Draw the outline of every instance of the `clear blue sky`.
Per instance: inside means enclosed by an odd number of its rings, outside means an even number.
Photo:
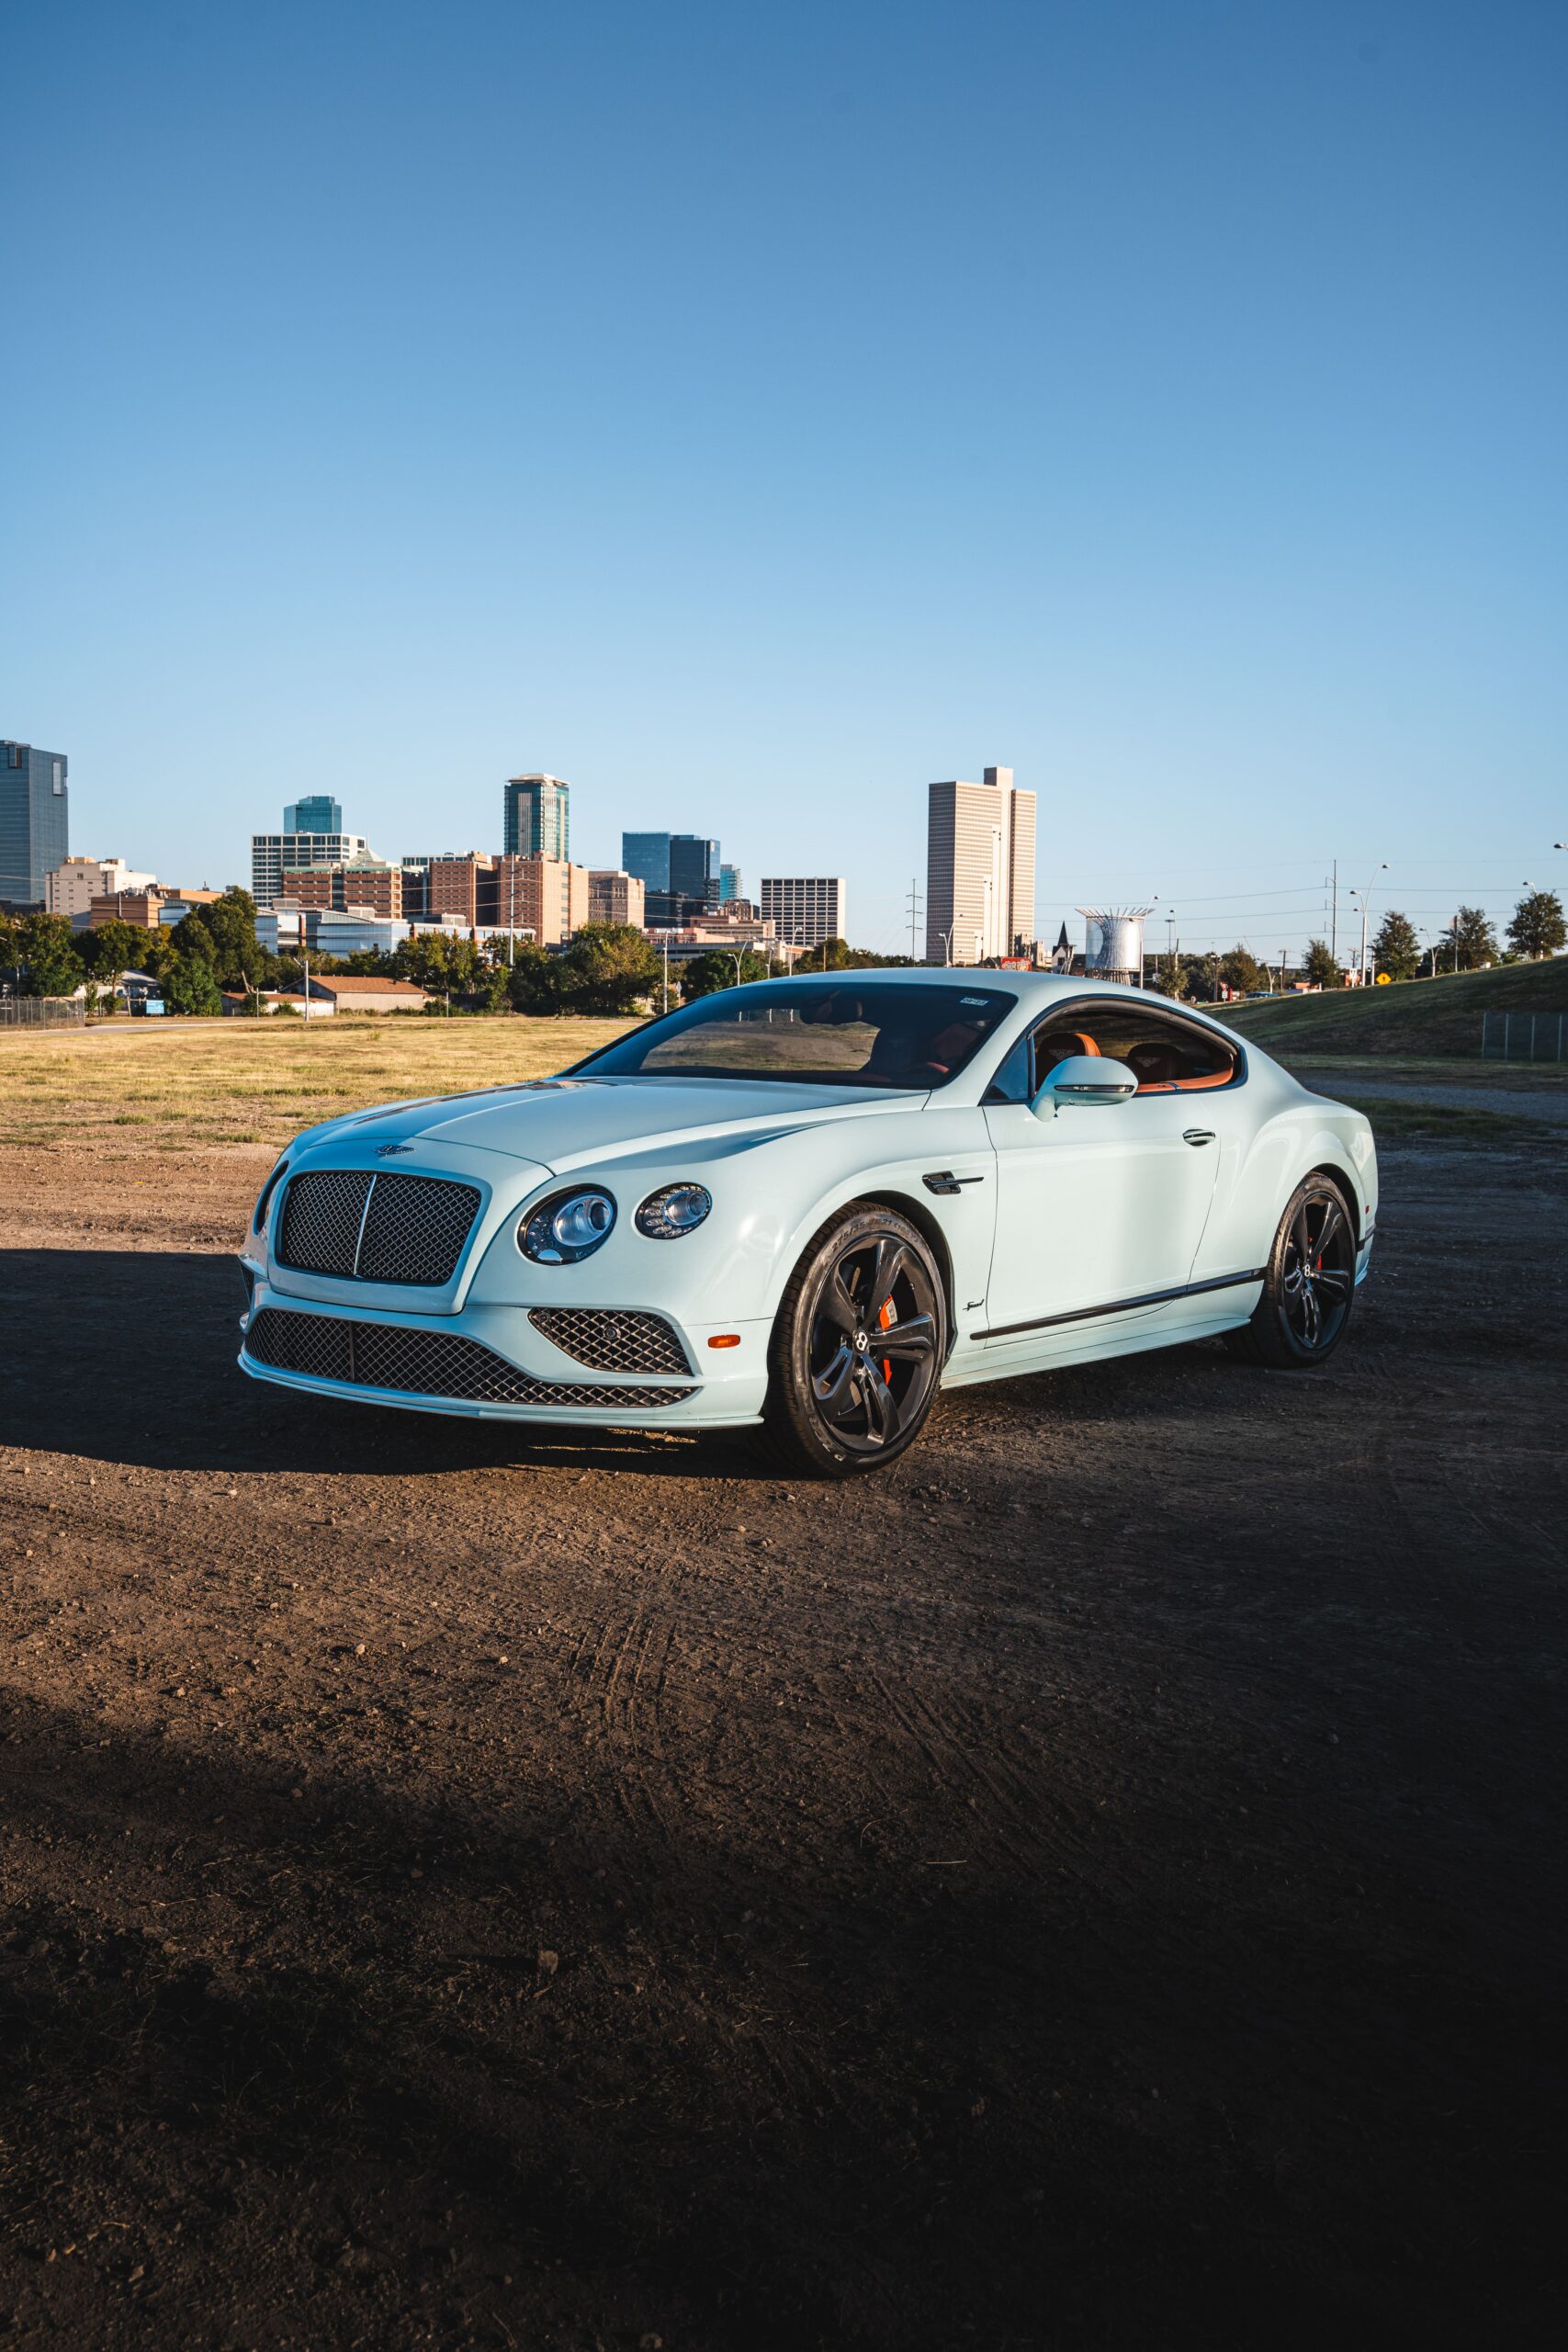
[[[926,780],[1008,763],[1040,794],[1040,922],[1050,933],[1077,899],[1161,894],[1192,946],[1245,935],[1264,953],[1316,930],[1328,859],[1350,880],[1387,858],[1392,901],[1437,922],[1461,896],[1507,908],[1523,882],[1568,881],[1565,738],[1565,90],[1568,13],[1559,0],[919,6],[481,5],[481,0],[19,6],[5,8],[0,729],[70,754],[75,849],[118,854],[185,882],[245,877],[248,838],[301,791],[330,788],[378,852],[499,846],[502,778],[543,767],[573,782],[575,854],[613,864],[623,824],[716,832],[745,871],[844,871],[857,940],[894,948],[911,875],[923,875]]]

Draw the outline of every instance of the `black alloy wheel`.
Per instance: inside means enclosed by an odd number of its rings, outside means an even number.
[[[1263,1294],[1247,1326],[1225,1335],[1233,1352],[1277,1369],[1306,1368],[1323,1363],[1339,1344],[1354,1305],[1357,1239],[1352,1212],[1337,1182],[1324,1173],[1307,1177],[1288,1204],[1271,1249]]]
[[[775,1320],[764,1421],[773,1446],[794,1467],[821,1476],[849,1476],[884,1465],[904,1451],[919,1432],[934,1398],[946,1350],[947,1318],[944,1287],[930,1248],[915,1226],[889,1208],[852,1206],[818,1233],[792,1277]]]

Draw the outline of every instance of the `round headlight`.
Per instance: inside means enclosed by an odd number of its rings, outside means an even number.
[[[703,1186],[694,1183],[682,1183],[661,1189],[647,1198],[637,1210],[635,1222],[639,1231],[651,1238],[678,1238],[695,1229],[709,1215],[712,1205],[711,1195]]]
[[[516,1241],[524,1255],[538,1262],[549,1264],[573,1263],[592,1254],[608,1237],[615,1222],[616,1209],[613,1197],[599,1188],[584,1188],[556,1194],[536,1205],[519,1224]]]

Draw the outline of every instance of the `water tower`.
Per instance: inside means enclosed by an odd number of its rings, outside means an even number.
[[[1128,908],[1095,908],[1080,906],[1076,910],[1086,921],[1085,976],[1108,981],[1142,985],[1144,967],[1144,922],[1152,910],[1152,904]]]

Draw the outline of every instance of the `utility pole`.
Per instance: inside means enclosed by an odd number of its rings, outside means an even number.
[[[308,1021],[310,1014],[310,977],[308,953],[301,952],[304,999],[301,1017]]]
[[[1330,948],[1337,966],[1337,862],[1336,857],[1333,862],[1331,887],[1332,890],[1330,936]]]
[[[917,942],[919,920],[922,910],[920,898],[918,888],[918,877],[912,877],[910,889],[908,899],[912,961],[921,961]]]

